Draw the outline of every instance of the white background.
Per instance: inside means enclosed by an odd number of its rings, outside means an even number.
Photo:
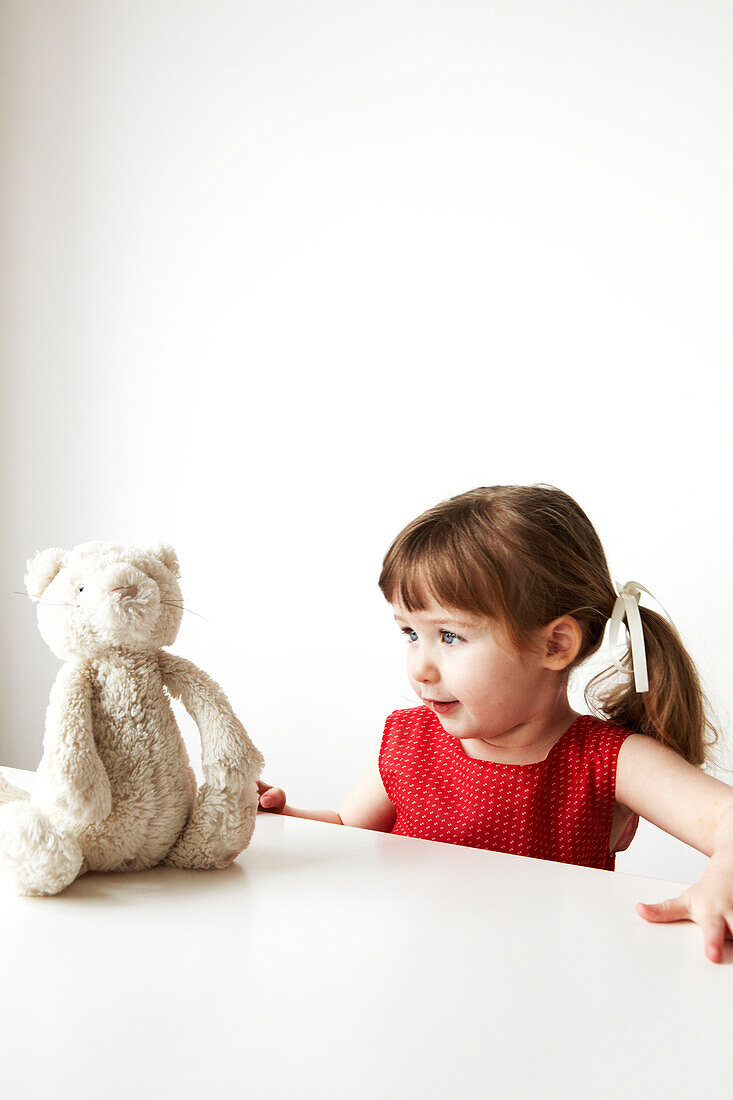
[[[180,554],[188,614],[175,647],[219,679],[267,760],[266,779],[285,786],[294,805],[337,807],[378,745],[385,714],[414,702],[404,672],[403,642],[376,585],[383,553],[398,530],[426,506],[477,485],[546,482],[573,494],[598,528],[615,580],[639,580],[660,599],[683,635],[726,732],[731,713],[730,464],[732,101],[733,9],[724,2],[401,2],[397,0],[41,3],[17,0],[2,7],[4,334],[1,512],[0,761],[34,769],[40,755],[45,701],[58,664],[38,635],[31,603],[20,595],[25,562],[36,549],[100,538],[139,544],[166,539]],[[618,866],[637,873],[684,880],[687,850],[648,830]],[[733,760],[728,733],[720,760]],[[572,702],[584,710],[580,680]]]

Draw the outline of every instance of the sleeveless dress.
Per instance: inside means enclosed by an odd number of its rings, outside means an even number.
[[[386,721],[379,754],[379,769],[386,792],[397,813],[391,833],[613,871],[616,857],[608,851],[615,804],[616,763],[620,746],[632,731],[588,715],[580,715],[557,741],[544,761],[523,765],[498,763],[468,758],[457,738],[446,732],[433,712],[426,706],[393,712]],[[628,847],[638,822],[636,814],[624,829],[615,850]]]

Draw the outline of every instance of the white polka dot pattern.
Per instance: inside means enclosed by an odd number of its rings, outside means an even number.
[[[603,869],[614,870],[615,857],[608,852],[614,807],[616,763],[620,746],[631,731],[588,715],[581,715],[554,745],[544,761],[527,765],[503,764],[468,758],[456,738],[446,732],[432,711],[425,706],[394,712],[387,718],[379,755],[379,768],[386,791],[397,812],[392,833]]]

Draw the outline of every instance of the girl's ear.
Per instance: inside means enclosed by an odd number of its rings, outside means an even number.
[[[545,656],[543,662],[544,667],[559,671],[567,667],[577,656],[583,641],[582,631],[576,619],[568,614],[550,623],[545,629]]]
[[[177,580],[180,578],[180,568],[178,558],[174,548],[167,544],[158,543],[148,549],[148,552],[165,566]]]
[[[37,552],[34,557],[27,562],[24,583],[29,596],[36,602],[44,591],[57,574],[66,556],[66,551],[61,548],[55,547],[46,550]]]

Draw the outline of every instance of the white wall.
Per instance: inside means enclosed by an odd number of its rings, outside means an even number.
[[[482,2],[150,0],[82,4],[18,0],[3,5],[4,126],[5,358],[3,386],[0,760],[33,769],[39,756],[45,705],[57,663],[38,636],[31,604],[20,595],[25,560],[38,548],[103,538],[140,543],[162,537],[178,547],[190,609],[176,647],[220,680],[268,761],[266,777],[285,786],[295,804],[337,806],[378,744],[384,716],[412,700],[403,667],[403,646],[376,586],[382,554],[401,525],[437,500],[480,484],[550,482],[572,493],[595,521],[617,580],[637,579],[659,597],[682,631],[727,729],[731,707],[730,387],[733,154],[730,147],[733,10],[725,2]],[[656,838],[632,871],[676,878],[684,863]]]

